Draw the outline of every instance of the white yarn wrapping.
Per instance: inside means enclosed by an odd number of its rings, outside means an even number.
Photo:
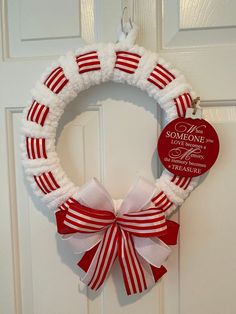
[[[133,45],[137,34],[137,28],[134,24],[132,29],[126,38],[122,32],[119,37],[120,41],[116,44],[95,44],[78,49],[75,53],[69,52],[64,56],[60,57],[57,63],[55,63],[44,72],[39,82],[37,82],[32,92],[33,99],[49,107],[49,112],[47,118],[43,127],[33,122],[27,121],[26,116],[32,102],[25,108],[23,116],[22,139],[21,147],[23,164],[25,168],[26,177],[30,183],[33,190],[47,205],[50,209],[55,209],[70,197],[75,197],[79,189],[71,181],[67,176],[61,166],[56,151],[55,143],[56,131],[59,120],[67,104],[73,100],[80,92],[87,89],[92,86],[108,81],[121,82],[127,84],[136,86],[142,90],[147,92],[149,96],[155,99],[164,111],[166,116],[166,123],[178,117],[173,99],[179,96],[184,92],[188,92],[195,99],[195,94],[192,89],[181,74],[168,63],[158,56],[158,54],[148,51],[145,48]],[[171,175],[165,169],[160,178],[156,181],[157,191],[163,191],[173,204],[168,211],[168,215],[181,205],[198,183],[198,178],[192,179],[186,191],[171,182]],[[123,50],[135,53],[141,56],[138,68],[133,75],[114,69],[116,58],[116,51]],[[101,70],[85,73],[80,75],[78,72],[78,66],[75,60],[76,55],[85,53],[96,50],[101,64]],[[47,139],[46,142],[47,159],[28,159],[26,150],[25,139],[26,136],[33,137],[43,137]],[[161,64],[175,75],[175,79],[162,90],[151,84],[147,80],[150,74],[157,63]],[[43,83],[53,69],[58,66],[62,67],[65,75],[69,81],[60,93],[57,95],[48,89]],[[60,188],[46,195],[39,189],[32,176],[51,171],[60,186]]]

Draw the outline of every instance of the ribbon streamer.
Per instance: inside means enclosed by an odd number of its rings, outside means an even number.
[[[170,254],[171,250],[168,245],[173,245],[177,243],[178,224],[172,221],[166,220],[165,214],[154,207],[150,207],[151,201],[156,189],[154,185],[140,177],[127,194],[116,213],[113,204],[112,199],[108,193],[98,180],[93,179],[87,184],[81,188],[80,193],[77,198],[78,200],[73,199],[68,210],[64,210],[56,212],[57,227],[59,232],[73,249],[74,253],[85,253],[77,265],[84,270],[85,274],[81,280],[93,290],[97,290],[102,286],[109,274],[115,259],[118,258],[121,268],[126,291],[128,295],[142,292],[148,288],[152,287],[158,279],[162,277],[167,270],[162,264]]]

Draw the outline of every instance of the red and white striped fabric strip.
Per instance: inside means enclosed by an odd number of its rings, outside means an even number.
[[[155,206],[158,210],[166,211],[167,210],[171,207],[173,203],[169,200],[165,193],[163,191],[161,192],[156,196],[152,199],[152,201]]]
[[[38,176],[34,176],[34,179],[37,185],[41,190],[44,194],[47,194],[53,191],[59,189],[57,188],[61,188],[60,187],[52,173],[53,172],[45,172]]]
[[[147,80],[151,83],[158,87],[159,89],[163,89],[164,88],[171,82],[175,79],[175,76],[168,70],[163,66],[161,64],[157,64],[153,70],[150,74],[149,78]]]
[[[185,93],[174,99],[175,104],[178,116],[180,117],[184,117],[186,112],[187,107],[188,108],[191,108],[192,104],[192,99],[189,93]]]
[[[115,69],[118,69],[122,71],[130,74],[134,74],[136,69],[138,68],[138,66],[141,56],[137,54],[128,52],[126,51],[117,51],[116,54],[116,58]]]
[[[64,221],[64,224],[82,233],[91,233],[98,232],[109,227],[115,220],[115,216],[114,213],[107,211],[91,209],[78,203],[71,203]]]
[[[58,207],[58,210],[63,210],[67,211],[72,203],[78,203],[76,200],[71,197],[69,198],[63,203]]]
[[[49,112],[49,108],[44,105],[39,103],[34,100],[32,104],[31,105],[30,109],[28,111],[27,116],[27,120],[30,121],[34,122],[41,125],[42,126],[44,126],[45,121],[47,116]]]
[[[58,94],[65,86],[69,81],[66,77],[63,71],[62,67],[58,67],[54,69],[47,78],[44,83],[50,90],[56,94]]]
[[[97,52],[96,51],[92,51],[90,52],[76,56],[76,61],[78,65],[79,73],[81,74],[92,71],[96,71],[101,69],[100,64],[100,63]]]
[[[185,190],[189,185],[191,181],[191,177],[185,177],[174,175],[173,176],[171,180],[171,182],[172,182],[176,185]]]
[[[122,215],[122,216],[117,218],[117,222],[120,227],[124,230],[136,236],[145,237],[160,236],[167,228],[165,215],[161,212],[155,208],[148,208],[150,209],[140,211],[138,212],[127,214]]]
[[[121,267],[126,290],[128,295],[132,294],[139,293],[147,289],[147,285],[144,273],[136,252],[133,241],[132,236],[126,231],[121,229],[119,238],[118,243],[118,250],[119,254],[118,254]]]
[[[118,248],[118,228],[117,226],[114,222],[105,232],[103,239],[100,244],[98,250],[99,248],[99,254],[96,263],[95,269],[92,277],[89,283],[87,284],[92,288],[90,289],[97,290],[103,284],[106,278],[109,273],[112,266],[117,256]]]
[[[29,159],[35,159],[42,158],[47,159],[46,148],[46,142],[45,138],[34,138],[26,137],[26,144],[27,154]]]

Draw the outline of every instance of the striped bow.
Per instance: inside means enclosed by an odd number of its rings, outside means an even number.
[[[178,230],[178,224],[166,220],[164,213],[157,209],[148,207],[155,191],[155,186],[143,179],[139,179],[120,206],[118,211],[115,211],[109,194],[97,180],[94,179],[80,191],[79,202],[74,199],[70,199],[68,209],[56,213],[58,232],[64,235],[71,235],[65,238],[73,248],[75,253],[85,253],[78,264],[86,273],[82,280],[86,284],[92,289],[96,290],[100,288],[108,276],[115,259],[118,257],[122,272],[126,291],[128,295],[139,293],[154,285],[154,283],[167,271],[161,263],[167,258],[170,253],[170,249],[166,244],[175,244]]]

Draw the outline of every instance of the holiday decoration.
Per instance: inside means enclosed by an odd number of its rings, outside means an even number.
[[[72,248],[75,254],[84,253],[78,264],[83,269],[85,274],[81,280],[88,285],[91,289],[96,290],[102,286],[106,279],[116,258],[118,259],[122,272],[127,294],[139,293],[152,286],[166,271],[163,263],[170,253],[170,245],[176,244],[178,229],[178,224],[166,218],[181,205],[198,182],[198,177],[192,177],[192,173],[183,172],[174,175],[165,168],[160,178],[154,184],[140,177],[122,202],[113,200],[103,186],[97,179],[93,179],[80,188],[74,185],[61,167],[55,146],[55,139],[58,122],[67,104],[73,100],[80,92],[103,82],[111,81],[135,86],[144,91],[158,103],[165,113],[167,123],[179,117],[184,120],[186,109],[191,107],[195,94],[181,73],[174,68],[156,54],[134,44],[137,30],[135,25],[131,25],[127,36],[122,31],[119,43],[98,44],[87,46],[79,49],[74,53],[70,52],[61,58],[48,69],[44,73],[32,92],[32,99],[24,111],[23,122],[22,152],[26,176],[34,192],[50,209],[57,210],[56,217],[58,231]]]
[[[89,183],[82,187],[79,192],[79,202],[71,198],[68,210],[61,210],[56,213],[58,232],[63,235],[70,235],[65,240],[69,243],[75,253],[85,253],[78,264],[87,273],[80,279],[92,289],[97,290],[105,281],[116,258],[118,258],[123,275],[126,291],[128,295],[141,292],[154,284],[166,271],[162,263],[169,255],[171,251],[168,245],[176,245],[178,229],[178,224],[172,221],[166,220],[165,213],[157,208],[148,206],[155,192],[156,186],[145,180],[140,178],[129,192],[127,196],[117,210],[114,209],[115,205],[108,193],[104,188],[96,179],[92,179]],[[87,204],[87,207],[81,204]]]

